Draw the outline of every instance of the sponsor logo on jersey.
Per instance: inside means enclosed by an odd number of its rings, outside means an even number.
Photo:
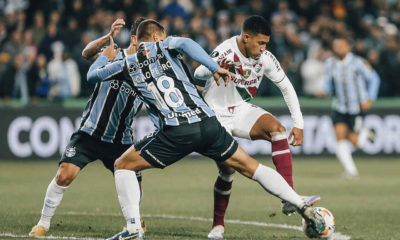
[[[125,93],[128,95],[135,96],[137,95],[135,91],[132,88],[128,87],[121,82],[117,80],[112,80],[110,83],[110,88],[115,89],[113,90],[118,90],[118,88],[120,92]],[[122,84],[121,88],[120,85],[120,84]]]
[[[131,63],[128,67],[128,69],[129,73],[133,73],[137,71],[137,70],[147,66],[153,63],[154,63],[160,59],[165,57],[165,55],[164,53],[160,53],[153,57],[151,57],[147,59],[142,62],[138,63],[139,64]],[[148,49],[149,53],[145,53],[148,54],[151,52]],[[167,63],[171,64],[167,61]]]
[[[75,147],[71,147],[67,149],[66,148],[65,155],[65,156],[70,158],[76,155],[76,151]]]
[[[219,52],[217,51],[213,51],[210,55],[210,57],[215,58],[219,56]]]
[[[220,55],[217,60],[218,62],[225,58],[228,54],[232,53],[232,49],[229,49],[227,50]]]
[[[198,108],[195,109],[190,111],[182,112],[172,112],[167,115],[167,118],[172,119],[172,118],[183,117],[189,118],[194,116],[198,116],[197,115],[202,113],[200,109]]]

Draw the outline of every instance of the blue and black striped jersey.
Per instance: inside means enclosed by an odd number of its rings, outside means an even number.
[[[214,116],[213,112],[204,101],[193,84],[190,77],[185,69],[184,64],[181,59],[181,53],[185,53],[195,60],[206,66],[213,72],[217,71],[219,67],[198,44],[188,38],[172,37],[168,37],[166,40],[158,42],[144,42],[139,45],[138,53],[126,56],[124,60],[117,59],[108,64],[108,58],[101,56],[91,67],[88,73],[88,79],[94,81],[105,80],[113,78],[127,81],[132,85],[151,112],[158,116],[162,125],[172,126],[176,126],[198,122],[204,118]]]
[[[323,89],[324,93],[329,93],[334,92],[335,94],[334,109],[341,113],[356,114],[360,113],[360,104],[365,103],[368,99],[375,100],[379,89],[380,79],[376,71],[369,66],[362,58],[356,56],[352,53],[348,53],[344,59],[340,60],[333,57],[326,60],[325,65],[325,83]]]
[[[97,83],[93,92],[83,112],[80,125],[79,130],[87,133],[106,142],[124,144],[133,144],[132,125],[133,118],[140,109],[142,105],[142,101],[137,96],[137,94],[128,83],[115,80]],[[117,56],[116,59],[123,59],[123,55],[121,51]]]

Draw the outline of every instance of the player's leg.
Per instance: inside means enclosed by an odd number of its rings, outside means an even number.
[[[217,163],[218,168],[219,172],[217,179],[214,185],[214,202],[213,223],[212,228],[208,235],[208,239],[222,239],[224,234],[224,219],[227,207],[228,207],[231,191],[235,170],[225,164]]]
[[[256,181],[267,191],[293,204],[298,207],[298,211],[307,219],[312,223],[314,229],[315,229],[319,232],[323,231],[325,226],[323,220],[317,216],[315,210],[307,206],[300,197],[288,184],[279,173],[274,170],[259,163],[248,155],[243,150],[232,137],[220,124],[215,118],[210,118],[202,121],[202,134],[204,141],[203,145],[199,147],[196,151],[217,161],[232,167],[243,175]]]
[[[317,214],[315,210],[304,203],[302,199],[288,184],[279,173],[272,169],[259,163],[242,150],[244,149],[239,146],[234,154],[228,159],[224,163],[230,166],[243,175],[256,181],[268,192],[296,206],[298,211],[306,220],[312,224],[313,229],[319,233],[322,233],[325,229],[325,223],[323,217]]]
[[[334,113],[333,122],[334,120],[334,128],[337,140],[336,155],[338,159],[344,167],[345,171],[345,176],[354,177],[358,175],[358,172],[353,160],[349,144],[347,140],[349,129],[348,125],[348,121],[346,115],[338,113]]]
[[[28,236],[44,236],[49,229],[51,224],[51,220],[54,215],[57,208],[61,202],[65,191],[77,176],[82,168],[86,166],[86,164],[94,160],[88,156],[86,149],[87,149],[86,144],[89,142],[84,135],[76,133],[72,135],[71,139],[62,156],[58,170],[55,176],[48,186],[45,197],[40,220],[32,229]]]
[[[127,224],[126,230],[108,239],[120,239],[120,237],[128,239],[142,239],[144,235],[141,231],[139,201],[140,203],[140,188],[136,176],[136,172],[155,167],[159,168],[163,168],[181,159],[192,151],[190,146],[192,140],[189,132],[192,126],[186,125],[181,127],[171,128],[167,131],[160,131],[148,141],[148,143],[139,150],[135,150],[133,146],[130,148],[115,161],[114,172],[116,187],[121,208]],[[184,143],[189,142],[186,147]]]
[[[290,151],[285,128],[280,121],[270,114],[265,114],[261,115],[253,126],[250,132],[250,136],[252,140],[257,140],[262,139],[271,141],[272,153],[272,159],[276,169],[288,183],[293,189],[292,156]]]

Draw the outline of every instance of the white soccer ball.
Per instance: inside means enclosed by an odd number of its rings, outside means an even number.
[[[303,219],[302,220],[302,227],[304,232],[307,237],[312,238],[327,238],[331,237],[335,229],[335,219],[333,215],[328,209],[321,207],[315,207],[315,209],[318,213],[322,215],[325,221],[325,231],[321,234],[319,234],[313,230],[311,226]]]

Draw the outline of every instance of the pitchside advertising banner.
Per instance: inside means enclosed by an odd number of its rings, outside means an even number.
[[[43,107],[10,108],[0,108],[0,159],[18,159],[45,158],[58,159],[69,141],[71,134],[78,128],[82,109],[78,108],[68,108],[52,106]],[[374,130],[376,136],[373,142],[368,141],[356,154],[369,155],[400,155],[400,112],[396,109],[374,109],[364,119],[364,126]],[[305,126],[304,131],[304,144],[300,147],[295,147],[290,150],[297,155],[323,155],[334,154],[336,143],[329,109],[303,109]],[[154,126],[144,112],[140,112],[133,122],[135,140],[139,140],[154,130]],[[263,141],[253,141],[238,139],[241,146],[251,155],[271,155],[270,143]],[[277,109],[272,111],[281,121],[287,129],[291,129],[292,121],[286,109]]]

